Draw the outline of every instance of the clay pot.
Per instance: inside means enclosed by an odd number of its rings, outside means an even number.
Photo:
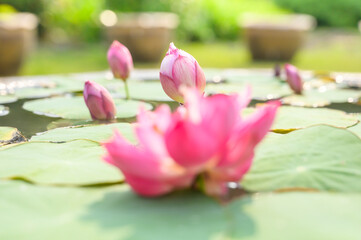
[[[172,13],[167,13],[153,12],[151,13],[138,13],[122,14],[116,15],[116,21],[110,22],[110,24],[105,24],[103,22],[106,32],[107,39],[110,41],[117,40],[126,46],[130,51],[135,61],[152,62],[158,61],[163,57],[169,46],[169,43],[173,40],[174,31],[178,25],[178,16]],[[109,10],[108,14],[110,14]]]
[[[37,39],[37,29],[38,21],[36,16],[30,13],[18,13],[14,14],[0,14],[0,76],[12,75],[16,75],[21,67],[25,57],[29,51],[35,47]]]
[[[253,15],[248,14],[243,17],[240,23],[240,27],[244,30],[244,36],[254,60],[266,60],[289,61],[302,46],[307,35],[307,32],[313,29],[316,25],[316,21],[312,16],[299,14],[285,15]]]

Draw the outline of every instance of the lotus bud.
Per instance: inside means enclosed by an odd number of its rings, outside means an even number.
[[[301,94],[303,89],[303,82],[300,75],[299,74],[298,69],[294,66],[290,64],[285,64],[285,70],[287,79],[286,79],[291,89],[297,94]]]
[[[122,81],[126,81],[129,76],[131,71],[133,68],[133,62],[132,57],[128,49],[124,45],[117,41],[114,41],[110,47],[107,54],[107,58],[111,69],[115,78],[118,78],[124,80]]]
[[[275,77],[279,78],[281,75],[281,68],[280,64],[276,63],[278,64],[275,64],[274,69],[274,77]]]
[[[160,71],[160,79],[163,89],[168,96],[174,100],[178,102],[183,103],[184,101],[183,96],[180,90],[182,86],[191,87],[195,87],[202,95],[205,89],[206,81],[205,74],[200,66],[194,57],[184,51],[177,49],[172,42],[166,55],[161,64]]]
[[[102,86],[94,82],[90,81],[86,81],[83,93],[84,99],[93,120],[110,120],[115,118],[116,112],[116,108],[113,100],[111,96],[107,90]]]

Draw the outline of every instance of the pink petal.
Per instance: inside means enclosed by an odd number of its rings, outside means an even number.
[[[149,154],[141,148],[138,147],[131,144],[126,140],[117,132],[115,132],[114,138],[110,141],[102,145],[106,148],[108,154],[104,158],[105,161],[119,168],[122,172],[126,172],[129,174],[141,176],[156,179],[163,178],[161,166],[158,160],[154,156]]]
[[[287,78],[288,79],[286,79],[291,89],[297,94],[301,94],[301,93],[303,89],[303,82],[299,73],[298,74],[298,69],[294,66],[290,64],[285,64],[285,70]]]
[[[104,111],[102,98],[97,97],[93,95],[89,95],[86,101],[86,104],[93,119],[103,120],[107,119],[107,113]]]
[[[194,168],[199,167],[208,162],[212,156],[216,153],[217,149],[217,142],[209,132],[201,126],[197,125],[187,122],[183,121],[179,121],[175,125],[173,129],[166,134],[166,146],[170,155],[174,160],[176,162],[182,166],[187,167],[192,167]]]
[[[199,65],[197,61],[194,62],[196,71],[195,70],[196,75],[195,80],[195,84],[200,93],[203,93],[206,86],[206,78],[204,73],[202,69]]]
[[[252,133],[252,137],[254,140],[256,144],[260,142],[269,131],[273,123],[276,116],[277,110],[280,105],[280,101],[272,101],[261,107],[256,110],[257,111],[247,118],[245,120],[243,127],[246,128],[250,129]]]
[[[190,87],[195,87],[196,85],[196,71],[195,67],[194,62],[192,59],[181,56],[179,56],[174,63],[173,66],[172,72],[173,80],[178,88],[182,85]]]
[[[123,45],[117,41],[114,41],[108,51],[107,56],[108,61],[111,69],[115,78],[120,78],[124,80],[128,78],[130,73],[133,68],[133,62],[132,57],[128,49]]]
[[[160,81],[163,89],[166,94],[172,99],[178,102],[183,103],[183,97],[181,93],[179,92],[178,88],[175,84],[173,80],[167,76],[161,73],[160,74]]]

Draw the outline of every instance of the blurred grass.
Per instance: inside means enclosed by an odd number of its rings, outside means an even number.
[[[40,46],[37,51],[32,54],[22,69],[21,75],[33,75],[80,72],[98,71],[107,69],[108,65],[106,59],[107,44],[88,44],[79,46],[69,47]],[[302,69],[322,71],[336,71],[361,72],[361,36],[348,43],[348,38],[335,39],[328,41],[325,37],[314,40],[299,52],[292,61],[292,63]],[[176,46],[192,54],[204,68],[266,68],[273,67],[274,62],[253,62],[245,44],[239,41],[237,42],[190,43],[176,43]],[[135,63],[135,67],[142,68],[159,68],[160,62],[156,63]]]

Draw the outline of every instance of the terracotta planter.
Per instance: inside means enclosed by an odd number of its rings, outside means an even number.
[[[244,30],[244,36],[254,60],[275,60],[286,61],[290,60],[301,47],[306,37],[308,31],[312,30],[315,27],[316,23],[315,19],[311,16],[307,15],[296,15],[247,15],[243,17],[240,23],[240,27]]]
[[[37,18],[35,15],[28,13],[16,13],[18,14],[4,15],[0,15],[0,75],[13,75],[17,74],[20,68],[27,53],[36,45],[37,33],[36,26],[37,28],[38,22]]]
[[[114,23],[105,25],[106,35],[109,41],[117,40],[129,48],[134,60],[139,61],[159,61],[164,55],[169,46],[169,43],[173,40],[174,31],[178,25],[178,16],[171,13],[134,13],[130,14],[125,14],[117,15]]]

